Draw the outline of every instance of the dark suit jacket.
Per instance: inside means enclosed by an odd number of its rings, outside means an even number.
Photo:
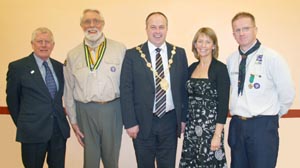
[[[63,69],[63,65],[57,61],[50,58],[52,64],[59,84],[59,89],[54,99],[52,99],[38,67],[32,52],[29,56],[10,63],[7,74],[7,87],[6,91],[7,95],[6,101],[12,118],[17,128],[16,140],[25,143],[39,143],[46,142],[51,138],[53,127],[54,114],[57,119],[59,127],[61,130],[63,137],[67,139],[70,135],[70,128],[68,124],[62,103],[62,98],[64,86]]]
[[[123,122],[126,129],[134,126],[139,124],[139,136],[141,136],[146,139],[150,133],[152,125],[153,109],[154,102],[155,96],[155,91],[153,73],[146,65],[145,61],[141,57],[139,52],[134,48],[127,50],[125,56],[122,67],[120,85],[120,93],[121,103]],[[178,136],[180,136],[181,122],[186,122],[187,106],[187,97],[185,89],[185,84],[188,77],[188,71],[186,54],[184,49],[177,47],[176,49],[176,53],[173,58],[173,63],[170,70],[171,90],[176,113],[177,117],[177,128]],[[141,49],[146,56],[148,62],[151,62],[150,55],[148,50],[148,46],[147,42],[142,45]],[[173,45],[167,43],[168,57],[170,58]]]

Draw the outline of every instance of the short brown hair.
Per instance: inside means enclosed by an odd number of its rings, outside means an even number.
[[[153,12],[149,14],[146,18],[145,23],[146,21],[146,25],[147,27],[147,23],[150,17],[153,15],[157,14],[163,16],[166,20],[166,24],[168,27],[168,20],[165,14],[161,12],[157,11],[158,12]]]
[[[233,22],[240,18],[246,18],[244,17],[249,18],[252,20],[252,21],[255,27],[256,25],[255,18],[251,13],[245,12],[240,12],[236,14],[232,19],[231,23],[233,24]]]

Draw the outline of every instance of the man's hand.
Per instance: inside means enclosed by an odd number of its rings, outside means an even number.
[[[136,125],[132,127],[127,129],[126,130],[127,133],[131,138],[136,139],[137,135],[139,131],[139,127],[140,126]]]
[[[79,127],[78,124],[71,124],[74,132],[78,141],[82,147],[84,147],[84,143],[83,140],[84,136],[82,132],[81,132]]]

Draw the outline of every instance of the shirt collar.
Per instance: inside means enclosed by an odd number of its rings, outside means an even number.
[[[257,42],[257,40],[255,40],[255,42],[245,51],[241,49],[242,52],[245,53],[249,51]]]
[[[148,48],[151,54],[152,53],[157,51],[154,49],[159,48],[161,49],[161,52],[166,52],[167,51],[166,42],[163,43],[160,47],[156,47],[154,44],[149,41],[147,42],[148,44]]]
[[[44,60],[42,60],[42,59],[38,57],[35,53],[33,53],[35,60],[39,68],[41,68],[43,65]],[[49,57],[47,60],[45,60],[48,64],[51,64],[50,61]]]

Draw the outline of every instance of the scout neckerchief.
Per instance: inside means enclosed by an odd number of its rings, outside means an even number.
[[[242,95],[243,93],[244,84],[246,71],[246,62],[247,56],[251,54],[259,48],[261,44],[259,41],[260,40],[257,40],[256,44],[250,49],[245,53],[242,52],[240,48],[240,46],[238,49],[240,54],[242,58],[242,59],[239,65],[239,69],[238,82],[238,95]]]
[[[87,66],[91,69],[89,70],[92,71],[96,70],[99,66],[104,54],[106,49],[106,43],[107,45],[106,37],[105,39],[99,46],[96,53],[96,62],[94,62],[94,61],[89,50],[89,48],[85,43],[84,41],[84,44],[85,58]]]

